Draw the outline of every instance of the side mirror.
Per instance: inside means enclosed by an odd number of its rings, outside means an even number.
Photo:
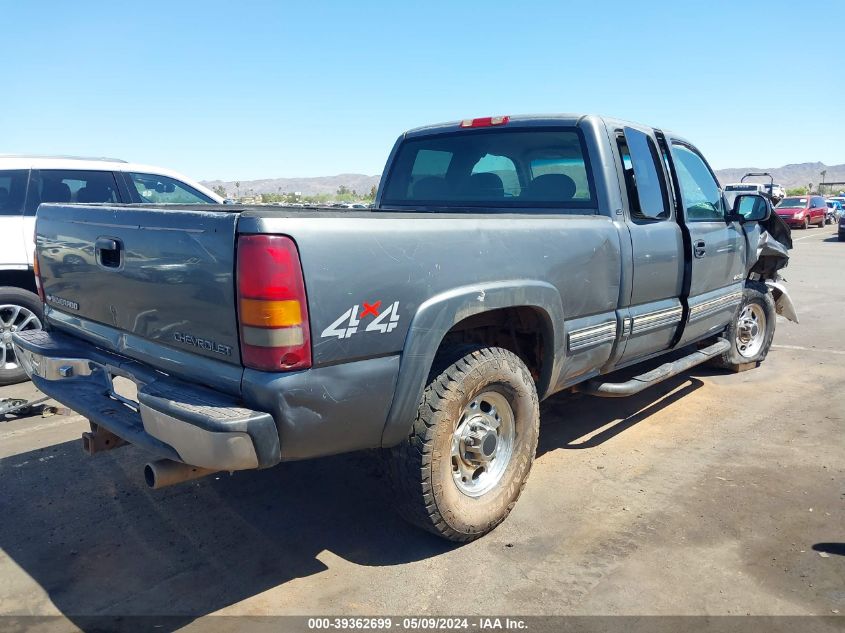
[[[743,222],[755,221],[760,222],[765,221],[770,217],[772,210],[770,201],[765,197],[759,194],[740,194],[734,199],[732,211],[729,220]]]

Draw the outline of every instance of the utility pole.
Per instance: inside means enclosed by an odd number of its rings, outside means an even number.
[[[824,190],[823,188],[824,186],[824,182],[826,174],[826,170],[822,170],[820,173],[821,177],[821,183],[819,189],[820,189],[819,193],[823,194]]]

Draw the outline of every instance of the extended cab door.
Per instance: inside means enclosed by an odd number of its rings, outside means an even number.
[[[626,221],[631,239],[632,258],[631,293],[627,309],[621,310],[624,349],[616,364],[623,365],[671,347],[682,319],[682,305],[680,299],[683,284],[684,262],[684,248],[682,234],[670,202],[667,178],[655,139],[650,131],[627,127],[615,130],[616,141],[628,210]]]
[[[728,324],[742,299],[745,276],[746,242],[741,224],[727,221],[727,209],[720,187],[712,171],[697,149],[684,141],[668,139],[683,215],[683,222],[689,238],[687,258],[689,269],[685,292],[688,307],[685,326],[679,346],[719,332]]]

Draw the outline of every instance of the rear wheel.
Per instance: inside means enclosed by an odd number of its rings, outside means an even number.
[[[0,385],[11,385],[26,380],[27,376],[17,359],[12,344],[12,335],[16,332],[28,330],[42,330],[42,305],[38,296],[28,291],[12,287],[1,287],[0,292]]]
[[[776,320],[776,312],[774,301],[765,284],[758,282],[748,282],[743,293],[743,300],[737,313],[726,332],[726,337],[731,343],[731,348],[716,360],[716,364],[728,369],[737,370],[750,364],[758,364],[766,358],[774,336]]]
[[[517,356],[501,348],[489,348],[452,350],[448,361],[432,372],[409,437],[386,454],[397,509],[406,520],[449,540],[466,542],[486,534],[505,519],[515,504],[527,480],[536,451],[539,427],[539,407],[535,385],[527,368]]]

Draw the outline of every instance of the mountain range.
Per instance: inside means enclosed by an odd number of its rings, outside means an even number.
[[[222,185],[229,196],[242,195],[254,195],[264,193],[288,193],[299,192],[304,195],[333,194],[342,186],[349,190],[364,194],[379,183],[380,175],[369,176],[361,174],[340,174],[335,176],[292,178],[277,178],[241,181],[237,189],[234,181],[212,180],[201,183],[211,188]],[[748,172],[771,172],[776,184],[781,184],[785,188],[804,187],[811,183],[816,187],[821,181],[820,171],[826,171],[825,182],[845,182],[845,164],[829,166],[818,161],[809,163],[791,164],[776,168],[767,168],[747,167],[716,170],[717,175],[722,184],[739,182],[743,175]],[[767,179],[751,179],[752,181],[765,182]],[[840,189],[845,190],[845,184]]]
[[[829,166],[819,162],[812,162],[808,163],[791,164],[776,168],[761,168],[753,167],[716,170],[717,175],[722,184],[738,183],[744,174],[750,172],[767,172],[771,173],[776,184],[780,184],[787,189],[807,186],[812,183],[814,191],[822,180],[821,171],[827,171],[824,178],[825,182],[845,182],[845,164]],[[749,178],[750,182],[767,182],[767,178]],[[845,185],[841,185],[837,190],[845,190]]]

